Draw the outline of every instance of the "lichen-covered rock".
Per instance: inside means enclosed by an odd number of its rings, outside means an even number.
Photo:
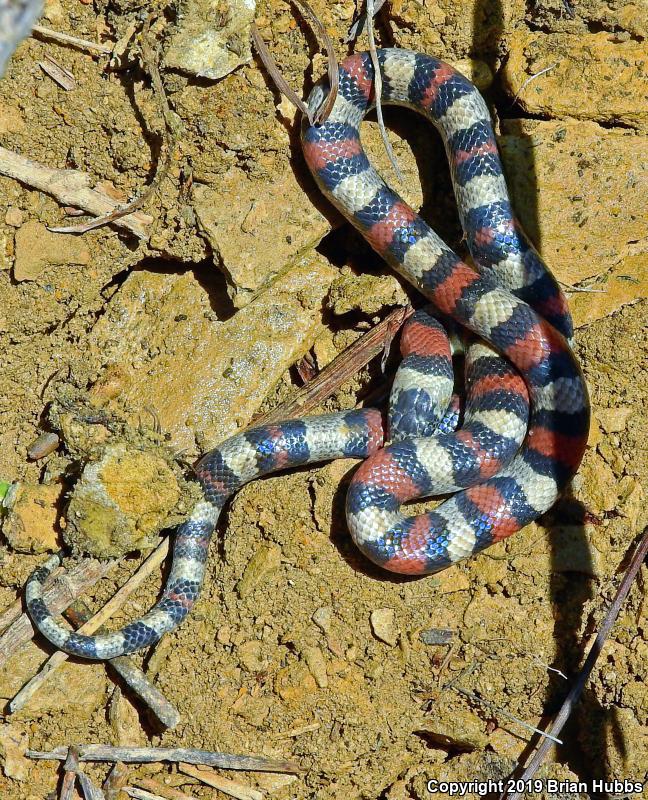
[[[572,117],[611,124],[618,123],[646,131],[648,127],[648,96],[644,90],[648,77],[648,52],[644,43],[630,39],[621,42],[612,34],[604,32],[579,36],[559,33],[548,35],[540,32],[516,31],[510,38],[509,56],[503,71],[504,86],[527,113],[553,117]],[[531,77],[550,67],[547,72],[530,81]]]
[[[156,542],[156,534],[167,525],[180,496],[180,490],[177,478],[167,462],[156,454],[137,449],[124,443],[108,445],[101,459],[86,465],[73,493],[68,510],[64,538],[74,551],[102,558],[109,558],[153,546]]]
[[[346,267],[338,278],[334,281],[326,304],[334,314],[339,315],[354,311],[369,315],[373,315],[385,308],[396,306],[405,306],[408,302],[407,295],[398,280],[392,275],[380,275],[364,274],[356,275]]]
[[[251,59],[250,40],[250,26],[254,18],[256,7],[255,0],[220,0],[216,3],[211,0],[184,0],[180,7],[177,31],[172,35],[165,57],[165,63],[167,67],[201,77],[215,80],[223,77]]]

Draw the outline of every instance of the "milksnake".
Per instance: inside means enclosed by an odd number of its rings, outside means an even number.
[[[246,482],[275,471],[345,456],[366,459],[355,473],[347,495],[347,516],[351,535],[362,552],[377,564],[395,572],[418,575],[436,572],[514,533],[549,509],[580,465],[590,424],[586,385],[569,344],[573,328],[564,295],[513,216],[487,106],[476,88],[457,71],[436,58],[400,49],[385,49],[377,53],[383,78],[383,102],[409,107],[428,117],[440,132],[447,151],[462,225],[475,268],[468,266],[381,179],[367,159],[360,142],[359,125],[373,103],[373,69],[369,53],[353,54],[340,65],[339,92],[329,118],[320,125],[303,124],[302,141],[307,163],[323,193],[362,234],[372,247],[432,304],[417,311],[404,328],[401,345],[403,360],[392,389],[387,430],[378,411],[367,409],[306,418],[255,428],[234,436],[202,458],[195,470],[205,495],[175,536],[172,568],[160,602],[144,616],[115,633],[88,637],[66,630],[52,618],[43,600],[43,582],[60,560],[56,555],[33,573],[26,587],[27,609],[38,628],[54,645],[77,656],[104,660],[151,645],[183,620],[196,601],[203,577],[209,541],[226,500]],[[458,416],[453,398],[452,353],[446,329],[454,323],[467,334],[466,357],[467,402],[463,425],[456,430]],[[400,508],[405,501],[441,493],[455,493],[432,511],[410,517]],[[310,95],[310,109],[319,107],[328,89],[318,84]]]

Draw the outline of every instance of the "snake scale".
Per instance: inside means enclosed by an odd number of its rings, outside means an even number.
[[[35,624],[52,643],[71,654],[94,659],[110,658],[146,647],[180,624],[196,601],[203,578],[209,541],[225,503],[244,483],[271,472],[341,457],[365,459],[353,476],[347,496],[347,519],[354,542],[369,559],[390,570],[411,575],[432,574],[514,533],[549,509],[574,475],[582,458],[590,425],[586,385],[570,345],[572,323],[563,293],[513,216],[487,105],[471,81],[440,60],[403,49],[377,51],[383,79],[383,102],[408,107],[426,116],[440,131],[448,156],[461,221],[475,268],[467,265],[387,186],[369,162],[360,143],[359,125],[372,106],[374,72],[369,53],[353,54],[340,65],[338,95],[330,117],[320,125],[302,124],[302,142],[307,163],[323,193],[393,268],[427,298],[431,306],[418,310],[404,328],[401,346],[403,358],[392,389],[387,427],[376,409],[364,409],[287,421],[238,433],[202,458],[195,469],[204,497],[176,533],[171,570],[160,601],[146,615],[111,634],[84,637],[55,622],[43,600],[43,583],[60,559],[55,555],[31,575],[26,588],[27,607]],[[466,355],[467,404],[461,428],[453,399],[452,352],[446,329],[450,322],[467,334]],[[451,496],[431,512],[407,516],[401,505],[409,500],[451,492]],[[328,89],[322,84],[315,86],[308,103],[313,110],[322,103]]]

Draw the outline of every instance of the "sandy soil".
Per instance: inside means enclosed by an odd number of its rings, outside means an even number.
[[[203,596],[189,619],[142,661],[150,677],[183,714],[177,729],[164,732],[99,664],[69,663],[19,713],[0,722],[0,796],[20,800],[50,798],[60,780],[56,764],[24,761],[20,748],[46,749],[75,742],[170,745],[299,758],[306,770],[299,777],[242,775],[237,778],[270,798],[424,800],[427,780],[505,778],[528,752],[532,734],[509,716],[538,727],[559,705],[616,588],[623,558],[648,521],[645,498],[647,476],[648,132],[646,27],[640,7],[632,2],[485,0],[395,0],[378,30],[378,41],[432,53],[457,64],[480,84],[493,108],[515,206],[524,225],[570,293],[577,329],[575,345],[591,391],[594,415],[590,445],[571,495],[538,523],[472,561],[431,578],[400,581],[366,565],[349,540],[342,513],[344,486],[355,464],[349,460],[260,481],[243,489],[228,508],[213,544]],[[103,557],[135,550],[85,597],[94,610],[104,604],[142,560],[138,551],[183,516],[196,494],[186,465],[203,451],[290,395],[300,380],[292,366],[309,351],[319,369],[409,294],[319,197],[300,157],[296,113],[273,89],[258,60],[246,60],[245,34],[229,33],[231,49],[243,63],[221,79],[191,76],[163,61],[182,25],[187,31],[211,4],[187,2],[149,4],[160,13],[151,31],[162,52],[162,77],[178,130],[168,174],[144,210],[151,217],[143,239],[109,226],[78,237],[48,232],[46,226],[73,223],[53,197],[0,176],[0,326],[5,342],[0,380],[0,479],[20,483],[28,498],[7,513],[0,548],[0,612],[14,602],[29,572],[62,542]],[[119,63],[33,37],[21,45],[0,85],[0,145],[50,166],[82,170],[124,200],[152,180],[165,127],[135,40]],[[644,575],[632,590],[563,740],[541,772],[545,778],[648,780],[647,622]],[[411,115],[386,113],[404,179],[403,193],[454,247],[463,248],[444,157],[437,136]],[[301,93],[325,68],[311,37],[287,4],[265,0],[257,6],[256,22],[287,78]],[[42,24],[96,41],[113,42],[141,29],[142,5],[124,0],[50,0]],[[0,697],[8,701],[46,659],[49,649],[38,639],[13,655],[0,674]],[[381,387],[380,370],[372,364],[325,403],[325,410],[349,408]],[[312,2],[342,57],[353,3]],[[200,798],[219,795],[170,767],[133,768],[130,779],[151,775]],[[113,620],[115,626],[142,612],[157,599],[159,579],[140,589]],[[26,449],[44,429],[61,434],[59,450],[35,462]],[[38,65],[48,54],[75,75],[75,89],[63,90]],[[371,156],[392,176],[372,122],[366,125]],[[426,645],[424,631],[447,629],[448,643]],[[213,14],[217,31],[228,28],[227,1]],[[87,768],[98,783],[107,769]]]

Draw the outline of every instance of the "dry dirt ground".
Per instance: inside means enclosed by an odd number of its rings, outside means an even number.
[[[569,292],[577,328],[575,346],[590,387],[594,413],[590,445],[570,496],[543,520],[477,558],[429,579],[397,580],[367,566],[349,541],[342,514],[343,488],[354,464],[342,462],[259,481],[243,489],[228,508],[213,543],[203,596],[188,620],[143,661],[149,675],[183,715],[175,731],[162,731],[128,692],[118,690],[103,664],[67,663],[19,713],[0,721],[0,797],[26,800],[52,797],[60,780],[56,764],[24,761],[20,748],[46,749],[75,742],[170,745],[299,758],[302,776],[239,775],[266,798],[424,800],[427,780],[505,778],[528,753],[533,734],[510,717],[541,726],[562,700],[619,580],[623,557],[646,524],[648,220],[648,62],[646,5],[620,0],[393,0],[377,28],[378,41],[428,52],[457,64],[480,85],[493,109],[517,215]],[[4,342],[0,380],[0,479],[20,485],[24,501],[7,510],[0,548],[0,612],[14,603],[29,572],[64,539],[77,556],[90,548],[99,557],[135,550],[85,596],[95,610],[130,576],[162,528],[181,520],[196,493],[187,467],[198,454],[292,394],[299,379],[292,366],[308,352],[319,369],[410,293],[320,199],[299,154],[297,114],[276,92],[259,61],[249,57],[242,3],[182,1],[150,4],[174,138],[169,170],[145,207],[142,238],[110,226],[78,236],[52,233],[45,227],[76,222],[51,195],[0,176],[0,327]],[[35,37],[23,42],[0,85],[0,146],[51,167],[80,170],[118,199],[132,198],[153,178],[164,144],[160,104],[138,55],[145,5],[127,0],[47,0],[43,25],[99,42],[125,42],[113,59]],[[562,779],[648,778],[646,569],[632,590],[564,737],[540,774]],[[400,188],[453,246],[462,247],[445,159],[437,136],[411,114],[385,113],[405,180]],[[310,33],[286,2],[259,0],[256,23],[291,85],[304,92],[326,67]],[[191,75],[193,32],[214,29],[236,67],[221,78]],[[45,660],[50,650],[39,638],[14,653],[0,672],[0,697],[7,702]],[[342,57],[354,3],[311,0]],[[373,364],[326,402],[326,409],[349,408],[380,388],[380,370]],[[200,798],[218,795],[170,767],[133,768],[131,782],[147,774]],[[117,626],[154,603],[162,575],[136,593],[111,623]],[[43,429],[60,433],[59,449],[35,462],[26,450]],[[75,87],[64,90],[38,65],[49,55],[74,75]],[[392,175],[370,121],[367,144],[386,175]],[[425,644],[421,632],[445,628],[449,643]],[[98,782],[107,769],[87,768]]]

